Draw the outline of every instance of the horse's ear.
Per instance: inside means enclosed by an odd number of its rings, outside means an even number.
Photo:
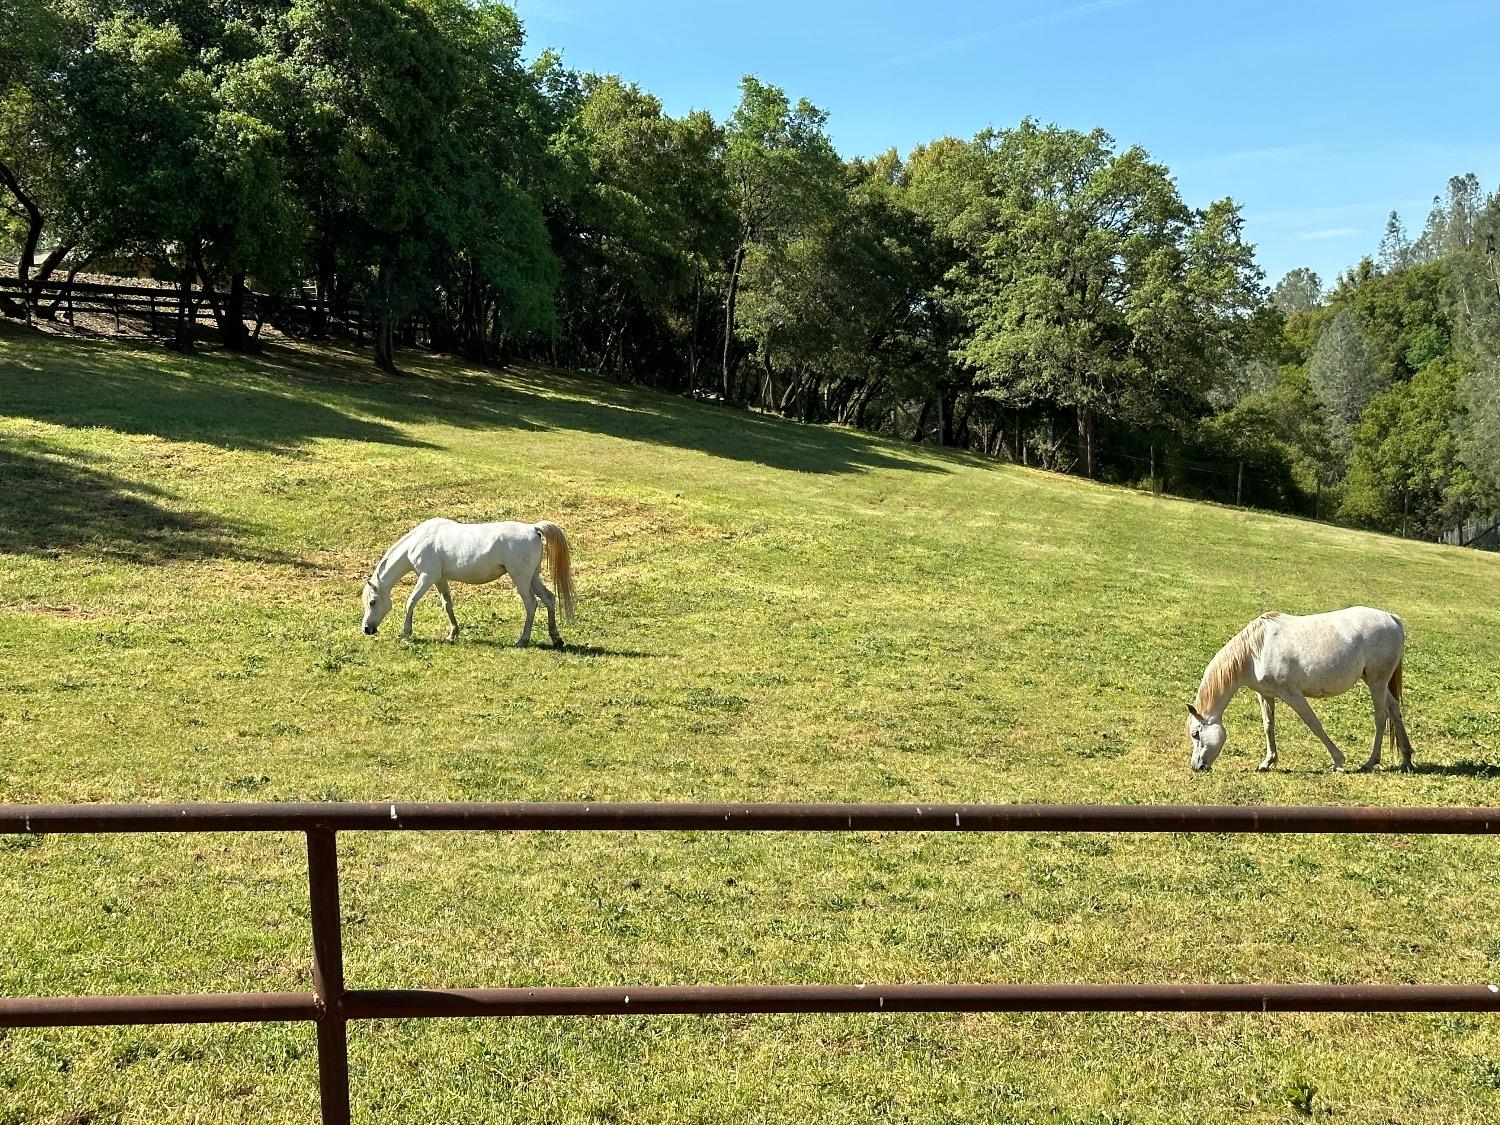
[[[1187,710],[1190,715],[1201,723],[1205,721],[1192,703],[1187,703]]]

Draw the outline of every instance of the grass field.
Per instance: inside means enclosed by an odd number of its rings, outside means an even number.
[[[1500,558],[1162,498],[530,370],[491,373],[407,355],[405,377],[380,377],[358,355],[277,348],[252,361],[0,332],[0,802],[384,799],[1011,801],[1472,804],[1500,801]],[[1494,842],[1442,838],[417,834],[342,839],[348,977],[352,987],[816,981],[1480,981],[1500,978]],[[368,1122],[1243,1122],[1476,1123],[1500,1120],[1500,1026],[1493,1017],[1040,1015],[384,1022],[351,1029],[357,1120]],[[309,988],[304,855],[299,837],[0,838],[0,995]],[[1314,611],[1358,602],[1394,609],[1409,625],[1405,707],[1420,772],[1336,775],[1310,733],[1284,715],[1280,771],[1259,775],[1259,710],[1246,698],[1229,710],[1230,743],[1211,775],[1189,774],[1182,708],[1217,645],[1261,610]],[[308,1122],[317,1100],[311,1029],[259,1027],[0,1032],[0,1123]],[[521,606],[510,590],[457,588],[460,643],[444,646],[438,601],[423,602],[414,643],[358,635],[359,584],[386,546],[422,517],[557,519],[573,539],[582,606],[565,651],[513,649]],[[1355,762],[1369,751],[1364,689],[1318,709]]]

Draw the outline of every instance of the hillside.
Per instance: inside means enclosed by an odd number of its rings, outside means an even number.
[[[405,376],[376,375],[353,353],[279,347],[251,360],[30,336],[0,326],[0,746],[0,800],[483,799],[1492,803],[1500,756],[1500,558],[1261,514],[1158,498],[836,429],[805,427],[537,369],[490,372],[408,355]],[[415,836],[346,842],[349,979],[363,986],[814,980],[1474,980],[1500,976],[1491,846],[1457,839],[470,837]],[[1488,1121],[1500,1113],[1500,1028],[1478,1017],[1034,1017],[384,1023],[355,1029],[356,1104],[367,1121],[569,1121],[1280,1121],[1292,1114],[1284,1087],[1310,1082],[1343,1122]],[[0,890],[14,906],[0,923],[0,994],[304,988],[306,934],[300,841],[227,838],[0,841]],[[1303,612],[1361,602],[1395,610],[1408,622],[1407,714],[1420,772],[1334,775],[1311,734],[1284,717],[1280,772],[1259,776],[1259,710],[1243,698],[1229,711],[1230,744],[1211,775],[1190,775],[1181,717],[1204,664],[1226,637],[1266,608]],[[309,1030],[271,1027],[0,1033],[0,1121],[299,1121],[314,1087]],[[418,610],[416,644],[358,635],[360,582],[391,541],[429,515],[558,520],[574,542],[581,606],[564,651],[512,649],[521,607],[509,589],[455,588],[461,641],[445,646],[435,597]],[[1364,690],[1317,706],[1331,735],[1358,761],[1369,751]]]

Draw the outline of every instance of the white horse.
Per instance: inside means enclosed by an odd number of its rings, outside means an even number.
[[[1343,755],[1326,733],[1307,700],[1342,694],[1362,678],[1371,690],[1376,734],[1372,754],[1360,769],[1364,773],[1379,764],[1387,719],[1391,721],[1393,742],[1399,746],[1402,770],[1410,770],[1412,750],[1402,719],[1401,701],[1404,630],[1400,617],[1378,609],[1356,607],[1304,617],[1270,612],[1251,622],[1221,649],[1205,670],[1194,704],[1188,704],[1188,733],[1192,743],[1191,767],[1196,771],[1209,770],[1227,739],[1221,716],[1236,693],[1245,686],[1259,693],[1267,748],[1258,769],[1268,771],[1277,761],[1274,702],[1281,700],[1293,709],[1328,749],[1335,769],[1343,769]]]
[[[525,608],[525,622],[516,647],[529,644],[538,598],[546,606],[549,632],[554,647],[564,644],[555,619],[559,599],[565,619],[572,621],[575,602],[569,542],[558,524],[544,520],[534,525],[512,522],[465,524],[441,517],[424,521],[390,548],[365,583],[362,598],[364,607],[363,632],[373,636],[392,607],[391,590],[408,572],[417,571],[414,589],[407,601],[401,638],[411,637],[415,605],[429,589],[436,586],[451,624],[445,639],[453,643],[458,631],[449,584],[450,580],[479,585],[509,574]],[[557,597],[540,580],[544,556],[548,562]]]

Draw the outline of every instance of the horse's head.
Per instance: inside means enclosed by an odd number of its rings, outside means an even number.
[[[1191,744],[1191,768],[1195,771],[1208,771],[1224,746],[1227,737],[1225,728],[1221,720],[1205,718],[1191,702],[1187,707],[1188,714],[1187,729]]]
[[[362,601],[364,610],[362,627],[365,634],[371,636],[375,635],[381,622],[392,608],[392,597],[382,590],[372,579],[367,579],[362,590]]]

